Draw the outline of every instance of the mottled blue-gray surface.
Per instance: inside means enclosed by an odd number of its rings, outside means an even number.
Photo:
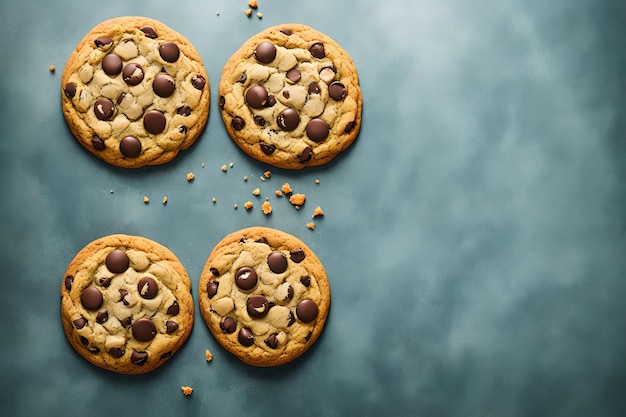
[[[245,18],[246,0],[198,1],[105,2],[8,0],[0,3],[0,155],[1,191],[0,414],[7,416],[214,415],[413,416],[626,416],[626,218],[626,9],[624,1],[583,0],[535,1],[512,0],[318,1],[258,0],[263,19]],[[76,252],[93,239],[116,232],[143,235],[164,244],[180,257],[195,285],[210,249],[227,233],[256,224],[279,228],[304,239],[326,265],[334,298],[325,333],[308,353],[292,364],[271,370],[247,367],[224,351],[211,336],[198,313],[191,339],[165,366],[145,376],[121,376],[92,367],[68,346],[60,322],[59,288],[66,266]],[[209,123],[199,142],[168,165],[137,170],[118,169],[104,164],[80,147],[67,129],[60,107],[60,76],[70,52],[87,31],[105,18],[137,14],[153,17],[179,31],[195,44],[207,66],[213,93]],[[356,144],[328,166],[296,172],[273,169],[271,179],[262,183],[259,175],[268,168],[244,156],[226,135],[217,107],[217,86],[223,64],[245,39],[266,27],[285,22],[305,23],[335,38],[352,56],[359,71],[364,100],[363,127]],[[254,198],[250,193],[257,185],[275,208],[267,219],[256,206],[251,212],[231,207]],[[309,198],[300,212],[272,193],[286,181]],[[304,227],[317,204],[327,213],[313,232]],[[183,398],[179,386],[192,385],[194,394]],[[213,351],[214,362],[205,363],[204,349]],[[192,184],[184,178],[191,170],[197,175]],[[233,161],[233,168],[224,173],[218,168]]]

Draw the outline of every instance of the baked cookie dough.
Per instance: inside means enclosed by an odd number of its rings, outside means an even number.
[[[264,367],[282,365],[302,355],[319,337],[324,327],[330,308],[330,288],[323,265],[312,251],[300,239],[278,230],[261,227],[252,227],[232,233],[219,242],[210,254],[200,277],[198,296],[201,313],[212,334],[224,348],[249,365]]]
[[[191,43],[180,34],[158,21],[143,17],[119,17],[99,23],[80,42],[69,58],[62,75],[62,108],[70,130],[82,146],[98,157],[113,165],[130,168],[162,164],[170,161],[182,150],[189,148],[196,140],[204,128],[208,119],[210,96],[209,79],[199,54]]]
[[[249,39],[232,56],[225,65],[219,84],[219,105],[225,126],[232,139],[246,154],[258,160],[280,168],[294,169],[325,164],[351,145],[357,137],[361,125],[362,97],[356,68],[350,56],[331,38],[309,27],[299,24],[284,24],[267,29]]]
[[[128,374],[146,373],[158,367],[169,359],[186,341],[192,329],[194,317],[194,307],[189,276],[183,266],[170,250],[159,244],[146,238],[119,234],[101,238],[90,243],[81,250],[69,264],[61,286],[61,311],[63,328],[70,343],[79,354],[96,366],[119,373]]]

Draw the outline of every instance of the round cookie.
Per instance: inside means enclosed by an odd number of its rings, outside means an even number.
[[[112,371],[125,374],[140,374],[153,370],[168,360],[186,341],[192,329],[194,317],[194,305],[191,293],[191,282],[184,267],[169,249],[147,238],[117,234],[101,238],[90,243],[81,250],[69,264],[61,286],[61,308],[62,322],[67,339],[77,352],[94,365]]]
[[[98,157],[113,165],[130,168],[162,164],[170,161],[182,150],[189,148],[196,140],[204,128],[208,119],[210,94],[209,79],[199,54],[188,40],[159,21],[143,17],[119,17],[99,23],[80,42],[69,58],[62,75],[62,106],[64,115],[71,131],[81,145]]]
[[[224,67],[219,85],[219,105],[225,126],[232,139],[246,154],[258,160],[280,168],[294,169],[325,164],[351,145],[357,137],[361,125],[362,99],[356,68],[350,56],[331,38],[309,27],[299,24],[284,24],[267,29],[249,39],[233,54]]]
[[[200,276],[198,296],[201,313],[212,334],[224,348],[249,365],[267,367],[285,364],[303,354],[319,337],[324,327],[330,308],[330,288],[323,265],[312,251],[299,239],[284,232],[266,227],[251,227],[228,235],[214,247]]]

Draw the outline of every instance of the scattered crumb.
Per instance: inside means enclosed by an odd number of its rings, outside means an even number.
[[[202,169],[203,168],[205,167],[205,163],[203,161],[201,164]]]
[[[263,175],[264,175],[265,178],[269,179],[271,177],[271,173],[268,169],[267,171],[265,171]]]
[[[262,176],[261,175],[260,180],[264,182],[265,180],[266,182],[266,178]]]
[[[282,191],[281,190],[277,190],[276,189],[275,194],[278,197],[282,197],[283,195]]]
[[[300,209],[300,207],[304,204],[306,199],[306,195],[304,194],[294,194],[289,198],[289,202],[293,205],[294,205],[296,209]]]
[[[164,196],[162,200],[162,204],[166,205],[164,204],[166,204],[168,200],[167,196]]]
[[[194,172],[189,172],[186,176],[187,181],[190,182],[194,180],[195,176],[193,173]]]
[[[257,15],[258,19],[262,19],[263,18],[263,14],[261,12],[257,13]]]
[[[148,204],[150,200],[149,197],[145,196],[143,198],[143,202],[147,204]]]
[[[238,205],[235,203],[233,206],[233,207],[235,210],[238,209]]]
[[[190,396],[192,394],[193,390],[191,387],[187,386],[181,386],[182,394],[183,392],[184,396]]]
[[[282,192],[285,194],[291,194],[293,191],[290,186],[289,183],[285,183],[281,188]]]
[[[224,173],[225,172],[227,171],[227,167],[226,165],[222,165],[221,169]]]
[[[248,201],[244,203],[244,207],[246,210],[250,210],[253,206],[254,204],[250,201]]]
[[[248,9],[244,12],[249,18],[252,14],[252,9]]]
[[[220,16],[220,12],[218,11],[216,11],[216,16]]]
[[[315,184],[319,184],[320,182],[320,180],[316,178],[315,181],[314,179]]]
[[[271,205],[269,201],[265,201],[262,205],[261,207],[262,211],[265,215],[268,215],[272,213],[272,209]]]
[[[230,168],[233,168],[234,167],[234,163],[232,162],[230,162],[229,165]]]
[[[258,2],[255,0],[250,0],[248,3],[248,5],[250,8],[257,9],[258,7]]]
[[[206,350],[205,353],[205,357],[207,362],[210,362],[212,359],[212,355],[210,351],[208,350]]]
[[[255,188],[252,192],[253,195],[258,196],[261,194],[260,188]]]
[[[217,200],[216,199],[214,196],[211,201],[213,201],[211,202],[215,204]]]
[[[244,176],[243,179],[244,182],[247,182],[248,180],[248,176]]]
[[[114,192],[113,188],[112,190],[111,188],[109,191],[110,194],[113,194]]]
[[[315,218],[320,216],[324,216],[324,213],[320,206],[317,206],[314,211],[312,217]]]
[[[55,72],[56,67],[54,65],[50,65],[49,67],[49,71],[51,72]]]
[[[308,229],[313,230],[315,229],[315,224],[312,222],[308,223],[307,222],[306,226]]]

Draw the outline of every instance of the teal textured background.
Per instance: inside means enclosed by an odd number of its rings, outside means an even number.
[[[582,0],[530,1],[517,0],[317,1],[258,0],[263,19],[245,18],[246,0],[198,1],[105,2],[4,0],[0,5],[0,154],[1,193],[0,411],[5,416],[215,415],[418,416],[626,416],[626,255],[626,117],[626,7],[623,1]],[[241,363],[216,344],[197,311],[194,330],[186,345],[166,365],[143,377],[118,375],[91,366],[69,347],[60,324],[59,291],[65,268],[76,252],[90,241],[112,233],[138,234],[154,239],[175,252],[191,276],[195,294],[200,271],[212,247],[228,233],[254,224],[278,228],[302,238],[326,265],[333,297],[330,317],[322,337],[310,351],[290,365],[260,370]],[[120,15],[145,15],[162,21],[192,41],[203,59],[211,81],[211,116],[199,141],[170,164],[136,170],[113,168],[87,153],[71,136],[60,109],[60,79],[66,60],[80,39],[100,21]],[[308,24],[334,38],[352,57],[359,72],[364,102],[362,133],[352,147],[326,166],[293,172],[267,167],[243,155],[226,134],[217,108],[217,87],[223,64],[245,40],[266,27],[289,22]],[[272,194],[285,182],[309,197],[300,212]],[[304,227],[317,204],[327,213],[313,232]],[[268,195],[275,211],[269,218],[262,215],[259,204]],[[193,386],[193,396],[182,397],[180,385]],[[247,199],[258,203],[249,213],[240,207]],[[213,363],[204,361],[205,348],[214,352]],[[272,177],[263,183],[259,175],[271,168]],[[263,192],[259,201],[250,193],[258,186]],[[224,174],[219,167],[232,161],[234,166]],[[184,178],[189,171],[197,176],[191,184]]]

